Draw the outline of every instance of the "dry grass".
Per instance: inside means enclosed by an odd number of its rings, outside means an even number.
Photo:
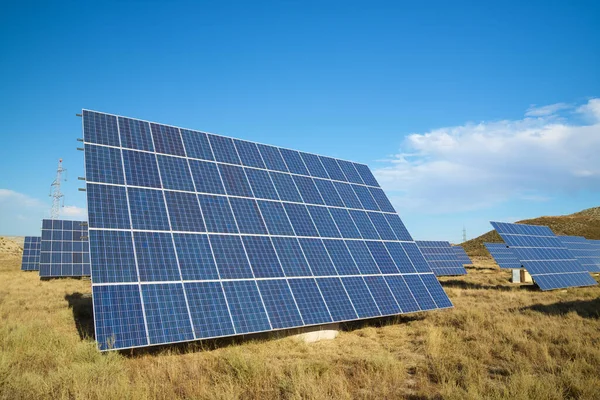
[[[0,399],[105,399],[162,398],[234,399],[238,398],[335,399],[441,398],[448,399],[560,399],[564,398],[597,399],[600,395],[600,288],[573,289],[546,293],[508,284],[508,272],[498,270],[489,259],[479,258],[467,277],[443,277],[445,287],[456,309],[419,314],[377,323],[358,323],[346,327],[337,339],[311,344],[300,343],[290,338],[253,339],[237,343],[213,343],[137,352],[133,354],[99,353],[89,335],[91,318],[90,281],[68,279],[41,282],[35,273],[19,272],[19,256],[0,254]]]

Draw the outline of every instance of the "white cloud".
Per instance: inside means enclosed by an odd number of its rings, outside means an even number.
[[[87,211],[85,208],[81,208],[76,206],[65,206],[60,209],[61,218],[70,219],[77,219],[86,220],[87,218]]]
[[[44,202],[40,200],[18,192],[8,189],[0,189],[0,234],[17,235],[40,235],[41,220],[48,216],[49,203]]]
[[[463,211],[487,207],[512,199],[519,199],[523,201],[548,201],[553,195],[566,193],[582,189],[599,190],[600,181],[600,99],[591,99],[585,104],[576,108],[562,103],[528,110],[524,118],[517,120],[487,121],[437,129],[424,133],[411,134],[404,139],[399,153],[384,161],[384,167],[374,170],[378,180],[391,195],[392,199],[401,210],[407,209],[437,213],[453,211]],[[573,109],[573,117],[586,116],[586,123],[575,123],[557,117],[557,112],[567,108]]]

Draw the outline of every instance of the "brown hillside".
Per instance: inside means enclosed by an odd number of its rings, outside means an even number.
[[[550,227],[555,234],[560,235],[570,235],[583,236],[589,239],[600,239],[600,207],[589,208],[573,214],[562,216],[546,216],[520,221],[518,223],[533,225],[544,225]],[[478,237],[463,243],[462,246],[470,256],[490,256],[483,244],[485,242],[502,242],[502,238],[493,230]]]

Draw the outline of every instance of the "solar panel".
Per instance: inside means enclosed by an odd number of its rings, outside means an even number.
[[[600,248],[594,243],[581,236],[558,236],[560,240],[589,272],[593,272],[595,273],[600,272]]]
[[[21,270],[26,271],[39,271],[40,251],[40,247],[41,237],[31,236],[26,236],[24,239],[24,243],[22,259],[22,263]]]
[[[552,231],[551,229],[545,226],[526,225],[507,223],[491,222],[492,225],[509,247],[514,250],[521,263],[527,270],[541,290],[547,290],[570,287],[598,285],[588,272]]]
[[[455,252],[449,242],[445,241],[416,241],[416,243],[424,257],[436,276],[445,276],[466,275],[467,272],[463,265],[463,262],[459,260]]]
[[[83,119],[94,313],[96,336],[100,350],[119,349],[236,335],[452,307],[450,301],[382,190],[366,165],[210,134],[84,110]]]
[[[452,249],[455,253],[457,257],[462,263],[464,265],[471,265],[473,264],[471,260],[462,246],[461,246],[455,245],[457,246],[452,246]]]
[[[90,263],[89,244],[87,238],[87,223],[83,221],[57,220],[44,219],[42,222],[42,229],[40,259],[40,264],[39,269],[41,278],[70,277],[75,277],[90,276]]]
[[[522,268],[522,264],[518,257],[513,250],[503,243],[484,243],[486,248],[494,259],[495,261],[501,269],[518,269]]]

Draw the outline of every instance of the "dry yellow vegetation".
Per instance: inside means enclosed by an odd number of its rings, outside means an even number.
[[[456,308],[450,310],[422,313],[380,321],[345,325],[338,339],[310,344],[280,337],[215,342],[124,353],[99,353],[91,336],[90,281],[72,279],[40,281],[36,273],[20,271],[20,255],[8,252],[0,254],[0,399],[169,399],[186,398],[209,399],[352,399],[430,399],[599,399],[600,392],[600,287],[563,290],[544,293],[527,286],[514,286],[508,283],[509,272],[499,270],[488,258],[477,258],[467,277],[450,277],[441,279]]]

